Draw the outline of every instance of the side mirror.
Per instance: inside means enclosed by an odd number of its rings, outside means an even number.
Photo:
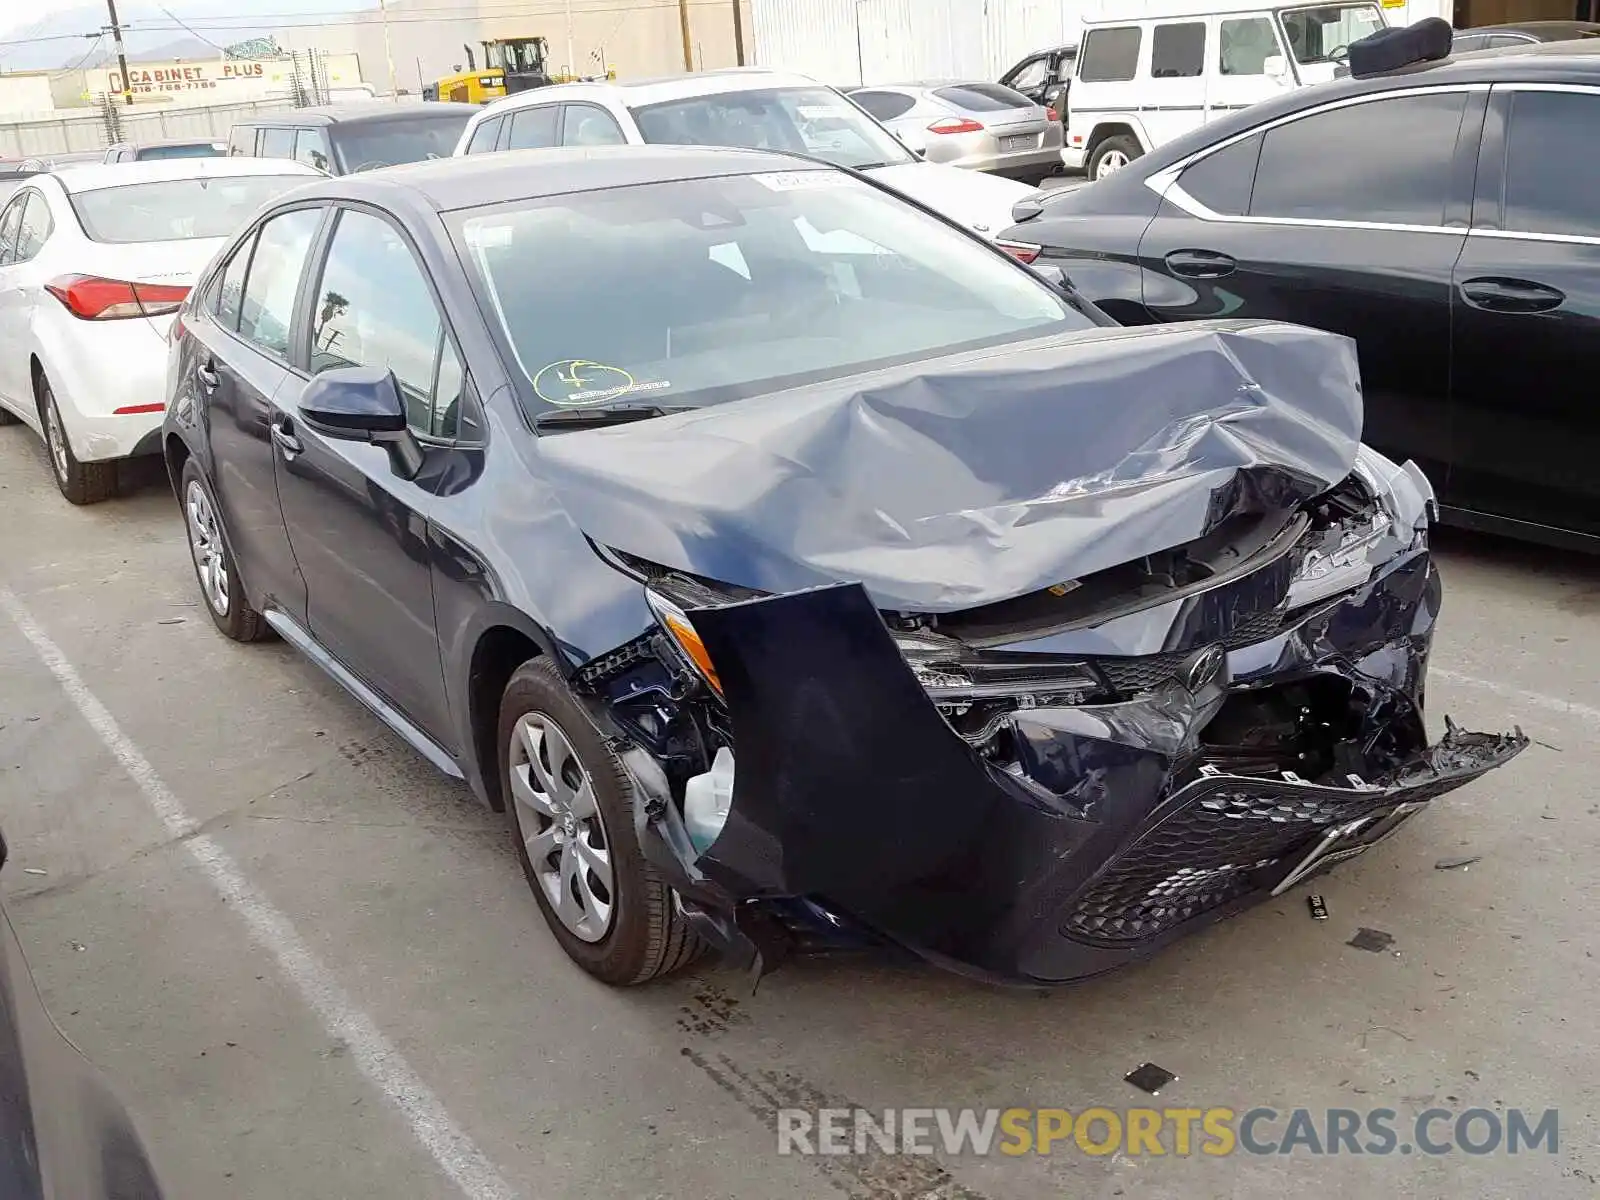
[[[328,438],[382,445],[387,451],[395,473],[408,480],[416,477],[422,467],[422,451],[409,427],[403,399],[393,372],[385,368],[357,366],[331,369],[312,378],[299,401],[299,417],[306,427]]]
[[[1281,55],[1272,55],[1265,58],[1263,65],[1263,73],[1270,78],[1281,82],[1287,79],[1289,73],[1287,59]]]

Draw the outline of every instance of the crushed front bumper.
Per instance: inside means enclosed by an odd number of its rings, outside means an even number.
[[[1440,586],[1427,550],[1418,545],[1359,590],[1301,613],[1286,613],[1256,641],[1259,616],[1241,617],[1235,635],[1209,642],[1227,649],[1227,667],[1196,684],[1181,668],[1202,645],[1118,665],[1151,671],[1150,687],[1122,703],[1022,710],[1011,716],[1016,754],[1009,764],[987,760],[954,731],[917,681],[863,588],[845,584],[695,610],[692,617],[722,680],[739,768],[727,823],[707,852],[696,857],[645,755],[628,756],[647,803],[639,819],[646,852],[666,872],[705,934],[759,962],[782,954],[773,913],[799,900],[845,929],[861,929],[956,971],[1002,982],[1057,983],[1087,978],[1147,955],[1174,938],[1238,911],[1370,847],[1430,801],[1503,764],[1527,745],[1521,733],[1480,736],[1450,728],[1440,743],[1426,746],[1420,709]],[[1200,734],[1230,696],[1325,676],[1342,679],[1359,702],[1361,725],[1336,777],[1309,783],[1292,770],[1231,774],[1205,762]]]

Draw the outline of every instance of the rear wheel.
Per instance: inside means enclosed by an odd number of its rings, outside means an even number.
[[[1119,171],[1141,156],[1143,152],[1135,139],[1127,135],[1116,135],[1101,142],[1094,151],[1087,166],[1086,174],[1091,181],[1105,178]]]
[[[186,462],[180,479],[179,492],[191,554],[202,598],[215,625],[226,636],[235,641],[248,642],[263,640],[271,636],[271,628],[260,613],[251,607],[246,599],[223,533],[221,518],[209,489],[197,463],[192,458]]]
[[[15,415],[3,407],[0,407],[0,427],[10,426],[20,423],[20,418]]]
[[[587,972],[612,985],[636,985],[678,969],[697,958],[703,947],[675,906],[671,890],[644,857],[634,834],[632,785],[624,769],[548,659],[534,659],[516,670],[503,693],[497,740],[502,786],[526,877],[550,929],[567,954]]]
[[[73,505],[86,505],[100,502],[116,495],[118,478],[117,461],[80,462],[74,454],[49,380],[41,376],[38,385],[39,406],[53,475],[63,496]]]

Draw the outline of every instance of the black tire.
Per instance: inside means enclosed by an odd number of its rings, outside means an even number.
[[[38,400],[52,474],[63,496],[71,503],[79,506],[99,503],[116,495],[118,480],[118,460],[80,462],[73,452],[48,379],[41,376],[38,383]]]
[[[1086,165],[1086,176],[1092,182],[1102,177],[1100,173],[1106,160],[1119,153],[1129,165],[1144,154],[1135,138],[1128,135],[1115,135],[1104,140],[1096,146]]]
[[[638,985],[683,968],[699,956],[705,947],[676,908],[672,892],[640,850],[633,825],[634,795],[628,775],[548,659],[536,658],[519,667],[503,692],[496,745],[501,786],[521,862],[530,887],[550,929],[569,957],[587,972],[606,983],[621,986]],[[613,878],[609,926],[598,940],[586,940],[568,927],[551,902],[528,851],[527,837],[542,830],[524,828],[537,816],[517,801],[512,778],[512,744],[520,722],[530,715],[552,720],[566,739],[579,768],[587,775],[601,820]]]
[[[0,407],[0,427],[4,427],[19,424],[21,419],[7,409]]]
[[[178,497],[197,582],[204,606],[219,631],[232,640],[246,643],[266,640],[274,634],[262,615],[249,604],[223,529],[220,510],[198,464],[191,458],[185,463],[179,482]],[[190,509],[191,489],[198,489],[212,523],[216,560],[223,570],[225,605],[220,607],[202,566],[203,551],[197,543],[196,531],[198,518]]]

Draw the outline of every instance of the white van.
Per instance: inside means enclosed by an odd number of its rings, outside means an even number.
[[[1119,19],[1086,20],[1074,78],[1068,98],[1067,131],[1062,158],[1068,168],[1085,170],[1091,180],[1107,176],[1149,150],[1210,120],[1212,116],[1241,108],[1293,88],[1330,80],[1350,44],[1386,25],[1379,0],[1351,0],[1347,2],[1262,4],[1259,0],[1154,0]]]

